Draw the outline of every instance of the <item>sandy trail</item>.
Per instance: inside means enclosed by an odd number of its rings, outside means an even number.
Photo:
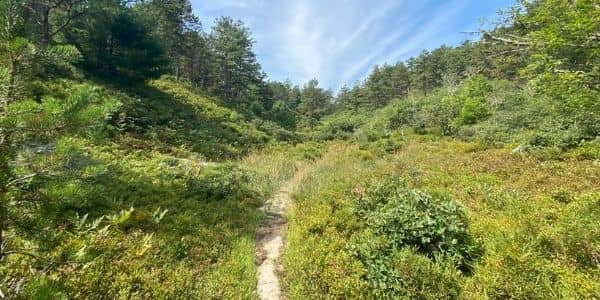
[[[285,299],[280,286],[278,274],[283,270],[280,261],[281,253],[283,249],[285,228],[285,219],[284,214],[286,208],[291,201],[289,192],[291,183],[286,183],[265,205],[262,209],[267,215],[267,219],[258,229],[256,233],[256,258],[258,266],[258,280],[257,289],[260,300],[274,300]]]

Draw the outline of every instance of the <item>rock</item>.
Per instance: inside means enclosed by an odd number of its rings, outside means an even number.
[[[524,144],[522,144],[520,145],[511,151],[511,154],[520,154],[524,153],[528,151],[528,146]]]

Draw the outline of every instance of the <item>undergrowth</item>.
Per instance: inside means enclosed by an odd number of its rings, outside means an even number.
[[[510,148],[480,147],[477,143],[410,135],[404,140],[403,147],[383,155],[365,155],[370,150],[341,142],[333,143],[294,190],[295,206],[289,214],[290,221],[288,237],[289,244],[284,255],[285,283],[290,299],[440,299],[592,299],[600,296],[599,252],[600,184],[597,168],[589,168],[590,162],[575,159],[559,160],[540,160],[534,156],[512,153]]]

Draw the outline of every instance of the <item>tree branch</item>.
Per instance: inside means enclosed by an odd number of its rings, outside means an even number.
[[[39,174],[35,173],[29,175],[14,179],[8,182],[6,185],[7,188],[12,186],[20,182],[22,182],[33,178]]]
[[[78,0],[70,3],[66,9],[67,17],[67,21],[66,19],[65,23],[60,26],[58,26],[58,28],[52,32],[50,32],[50,36],[51,38],[66,28],[73,20],[83,16],[86,12],[81,11],[76,14],[71,15],[76,5],[82,4],[85,0]],[[63,4],[67,2],[67,0],[62,0],[55,3],[55,5],[51,8],[57,8],[62,6]]]
[[[490,40],[503,43],[510,44],[522,47],[528,47],[532,45],[529,41],[521,41],[519,40],[506,38],[495,36],[488,32],[484,31],[483,32],[483,39],[486,40]]]
[[[517,46],[522,47],[530,47],[534,44],[529,40],[510,34],[505,34],[510,38],[496,36],[484,30],[482,33],[484,40],[489,40]],[[586,39],[585,43],[581,44],[565,43],[564,45],[571,47],[578,47],[585,48],[596,47],[598,46],[594,43],[598,40],[600,40],[600,33],[593,33]],[[546,45],[549,43],[538,41],[537,44]]]
[[[31,252],[24,251],[18,250],[10,250],[12,251],[8,251],[0,252],[0,258],[3,257],[11,255],[22,255],[27,256],[41,260],[45,260],[44,258],[38,255]]]

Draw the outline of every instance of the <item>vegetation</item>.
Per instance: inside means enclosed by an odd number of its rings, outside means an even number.
[[[268,80],[254,52],[252,33],[244,23],[222,16],[205,32],[187,0],[166,1],[6,0],[0,1],[0,156],[0,298],[23,299],[163,299],[180,298],[256,299],[255,234],[266,215],[261,208],[272,194],[289,183],[294,202],[289,210],[282,278],[289,299],[600,299],[600,60],[599,5],[593,0],[522,0],[503,16],[504,22],[491,31],[481,31],[481,39],[427,51],[404,62],[376,67],[364,81],[333,94],[314,79],[303,85]]]
[[[312,171],[295,184],[294,192],[296,204],[289,214],[288,247],[284,255],[285,279],[290,299],[318,299],[341,298],[363,299],[384,298],[452,298],[471,299],[512,297],[519,299],[559,298],[590,299],[598,296],[600,275],[597,271],[598,229],[593,229],[598,223],[598,172],[589,168],[589,161],[541,161],[537,158],[511,154],[510,148],[494,149],[481,148],[477,143],[410,135],[402,149],[386,156],[366,155],[359,147],[343,142],[331,144],[326,154],[314,164]]]

